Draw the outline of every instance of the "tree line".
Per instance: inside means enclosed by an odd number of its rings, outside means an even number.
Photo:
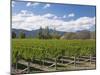
[[[19,37],[20,38],[26,38],[26,36],[24,32],[20,32]],[[12,34],[12,38],[17,38],[17,36],[15,32],[13,30]]]
[[[67,32],[62,35],[57,32],[56,29],[52,29],[54,30],[50,31],[49,27],[44,28],[44,30],[41,26],[38,31],[36,36],[35,37],[35,38],[42,39],[95,39],[96,37],[95,31],[81,30],[83,31],[73,32]],[[16,34],[13,30],[12,33],[12,38],[27,38],[25,32],[23,31],[20,32],[18,36]]]
[[[40,27],[38,32],[35,38],[42,39],[58,39],[62,36],[58,33],[57,32],[54,28],[52,32],[51,33],[49,27],[44,28],[44,29],[41,27]],[[25,32],[23,31],[20,32],[18,36],[18,37],[17,36],[17,35],[13,30],[12,32],[12,38],[21,38],[27,38]]]

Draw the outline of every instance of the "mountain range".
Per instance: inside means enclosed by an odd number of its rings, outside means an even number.
[[[39,31],[39,29],[30,31],[22,29],[12,29],[12,32],[15,32],[17,37],[19,36],[20,32],[24,32],[27,38],[28,37],[36,37]],[[67,32],[57,31],[56,30],[57,33],[61,35],[61,36],[65,34]],[[55,31],[53,29],[49,29],[50,34],[51,33]]]
[[[19,36],[20,32],[24,32],[27,38],[30,37],[36,37],[39,31],[39,29],[30,31],[22,29],[16,29],[12,28],[12,32],[15,32],[17,37]],[[87,32],[85,33],[90,32],[88,33],[93,32],[95,32],[95,28],[93,28],[93,30],[88,31],[90,30],[82,30],[74,32],[74,33],[78,34],[83,32]],[[59,35],[64,36],[65,36],[65,34],[71,33],[69,32],[57,31],[56,31]],[[55,31],[53,29],[49,29],[50,34],[51,33]]]

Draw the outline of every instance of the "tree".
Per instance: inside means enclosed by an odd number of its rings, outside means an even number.
[[[59,39],[60,37],[60,36],[57,32],[55,28],[54,29],[52,33],[51,32],[51,37],[54,39]]]
[[[49,28],[48,26],[44,29],[43,36],[44,34],[44,39],[50,39],[50,35]]]
[[[12,32],[12,38],[16,38],[16,33],[14,32]]]
[[[43,30],[41,26],[38,33],[38,38],[41,39],[50,39],[51,38],[49,30],[49,28],[47,27],[44,29]]]
[[[43,30],[41,26],[38,33],[38,38],[41,39],[43,38]]]
[[[49,27],[47,27],[49,26],[45,27],[45,29],[41,29],[43,28],[41,26],[38,33],[38,38],[41,39],[53,39],[51,38],[55,39],[59,39],[60,37],[60,36],[55,29],[51,32],[50,31]]]
[[[20,32],[19,37],[20,38],[25,38],[26,36],[24,32]]]

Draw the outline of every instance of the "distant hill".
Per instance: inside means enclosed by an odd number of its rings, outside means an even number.
[[[71,32],[67,32],[60,38],[63,39],[95,39],[96,38],[95,31],[83,30],[79,30],[81,31]]]
[[[39,31],[39,29],[30,31],[22,29],[12,29],[12,32],[15,32],[17,37],[18,37],[20,32],[24,32],[27,38],[30,37],[36,37]],[[67,32],[57,31],[56,30],[57,33],[61,35],[61,36],[65,34]],[[49,30],[50,33],[54,32],[54,30],[50,29]]]
[[[15,32],[17,37],[18,37],[20,32],[24,32],[27,38],[28,37],[35,37],[37,34],[38,30],[34,30],[30,31],[22,29],[12,29],[12,32]]]

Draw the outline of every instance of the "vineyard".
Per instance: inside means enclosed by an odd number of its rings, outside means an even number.
[[[48,40],[38,39],[12,39],[12,74],[32,73],[46,72],[55,71],[63,71],[78,70],[91,69],[95,69],[96,55],[96,49],[95,40],[62,40],[52,39]]]

